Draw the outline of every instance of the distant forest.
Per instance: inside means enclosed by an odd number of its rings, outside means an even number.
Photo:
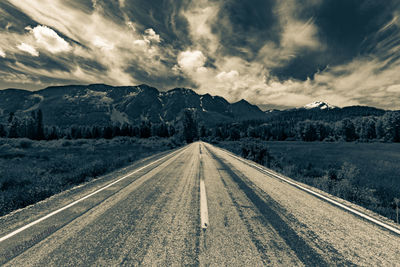
[[[211,141],[217,141],[230,140],[235,141],[244,138],[253,138],[272,141],[326,141],[330,142],[341,141],[350,142],[354,141],[367,142],[373,141],[400,142],[400,112],[389,111],[378,115],[350,117],[337,120],[328,117],[312,119],[296,116],[291,117],[287,115],[261,120],[255,120],[221,124],[211,127],[205,126],[197,118],[196,113],[190,110],[185,110],[181,120],[173,123],[152,123],[148,121],[141,121],[135,125],[129,124],[117,124],[105,126],[73,126],[62,128],[55,126],[44,125],[43,120],[44,115],[41,110],[31,112],[30,116],[22,118],[15,116],[13,112],[9,114],[8,122],[0,125],[0,137],[17,138],[28,138],[34,140],[79,139],[96,139],[101,138],[110,139],[120,136],[124,136],[141,138],[158,137],[163,138],[175,136],[188,143],[199,139]]]
[[[400,112],[387,112],[380,116],[374,116],[347,118],[335,121],[320,120],[285,119],[277,118],[270,121],[250,121],[221,125],[212,130],[212,134],[217,138],[221,140],[238,140],[242,138],[248,137],[272,141],[305,141],[309,142],[316,141],[344,141],[348,142],[357,141],[366,142],[373,141],[400,142]]]

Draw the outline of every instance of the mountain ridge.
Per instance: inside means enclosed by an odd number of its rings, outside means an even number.
[[[0,120],[5,121],[8,114],[12,112],[21,115],[27,115],[31,110],[41,109],[45,115],[44,120],[47,125],[67,126],[74,125],[107,125],[111,123],[138,123],[143,120],[148,120],[153,123],[168,122],[174,123],[185,109],[193,109],[198,119],[206,125],[211,125],[224,122],[248,119],[261,119],[265,115],[258,107],[243,100],[234,103],[230,103],[220,96],[212,96],[208,94],[200,95],[191,89],[183,88],[174,88],[167,91],[160,91],[156,88],[144,84],[133,86],[112,86],[104,84],[90,84],[88,85],[76,85],[50,86],[37,91],[31,91],[19,89],[6,89],[0,91]]]
[[[29,116],[32,111],[42,109],[46,125],[53,125],[63,127],[68,127],[72,125],[91,126],[96,125],[103,126],[111,124],[137,124],[144,120],[154,123],[174,123],[179,120],[184,110],[189,109],[193,110],[200,123],[209,126],[225,123],[247,120],[263,120],[268,121],[291,120],[317,120],[336,121],[347,117],[351,118],[362,116],[379,116],[385,113],[385,110],[366,106],[352,106],[340,108],[321,101],[316,101],[302,107],[283,110],[269,110],[263,111],[257,106],[251,104],[244,99],[231,103],[224,98],[217,95],[213,96],[208,93],[201,95],[197,94],[194,90],[186,88],[174,88],[167,91],[160,91],[156,88],[145,84],[133,86],[113,86],[101,84],[51,86],[35,91],[11,88],[0,91],[0,123],[5,123],[10,113],[15,113],[20,116]]]

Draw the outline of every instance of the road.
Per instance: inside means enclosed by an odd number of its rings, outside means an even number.
[[[197,142],[167,154],[159,155],[103,178],[60,194],[40,203],[0,218],[0,265],[9,266],[135,266],[139,265],[148,266],[317,266],[337,265],[378,266],[400,266],[400,235],[325,200],[277,178],[223,150],[203,142]]]

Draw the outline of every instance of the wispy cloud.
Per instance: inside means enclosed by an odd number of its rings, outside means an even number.
[[[199,87],[199,92],[211,92],[223,96],[232,102],[244,98],[260,106],[283,107],[301,106],[317,99],[327,101],[337,106],[356,105],[371,105],[384,108],[389,108],[400,105],[400,96],[396,86],[400,83],[398,76],[400,59],[399,55],[400,46],[386,43],[395,37],[386,32],[386,36],[379,42],[372,43],[376,48],[374,53],[358,56],[348,62],[323,69],[304,81],[291,78],[281,79],[273,74],[273,70],[277,67],[285,66],[293,59],[307,51],[316,51],[323,54],[328,44],[321,40],[318,28],[312,16],[299,15],[302,9],[319,6],[322,1],[308,1],[308,5],[301,6],[296,0],[278,4],[274,7],[282,31],[277,41],[267,41],[261,49],[256,52],[255,60],[249,60],[233,55],[221,53],[218,49],[219,37],[211,30],[213,19],[207,16],[210,12],[198,5],[184,12],[191,15],[192,25],[190,29],[193,40],[208,40],[208,44],[199,46],[197,41],[195,47],[201,50],[210,51],[210,46],[215,53],[205,54],[210,58],[193,61],[199,63],[194,69],[203,68],[202,74],[191,71],[191,77]],[[383,31],[396,27],[395,32],[400,32],[396,25],[398,20],[394,19],[383,27]],[[204,67],[204,62],[209,60],[213,61],[213,67]],[[219,7],[213,1],[214,10]],[[203,1],[203,6],[209,6]],[[224,20],[224,24],[231,23]]]
[[[141,0],[127,1],[116,1],[10,0],[5,4],[0,2],[0,81],[16,81],[46,86],[50,84],[102,82],[112,84],[134,84],[145,83],[165,89],[177,86],[191,86],[200,93],[209,93],[222,96],[231,101],[237,101],[242,98],[264,107],[287,107],[300,106],[315,100],[324,100],[338,106],[357,104],[391,108],[400,106],[399,78],[400,64],[400,12],[393,1],[364,3],[344,0],[328,1],[317,0],[285,1],[270,0],[250,2],[236,0],[224,1],[220,0],[150,1]]]
[[[142,33],[136,31],[136,27],[131,20],[122,25],[105,16],[97,2],[92,0],[93,10],[78,9],[67,2],[58,0],[32,1],[10,1],[41,25],[28,29],[33,35],[37,46],[41,47],[51,53],[68,52],[72,60],[70,69],[78,70],[77,57],[96,61],[107,68],[106,73],[102,68],[98,73],[98,77],[102,77],[103,82],[114,84],[129,84],[141,82],[135,79],[135,73],[129,72],[132,67],[139,65],[150,75],[158,75],[168,72],[172,74],[172,69],[163,65],[162,60],[166,60],[164,55],[168,53],[167,47],[158,46],[162,40],[159,34],[152,28],[145,29]],[[76,79],[76,71],[69,72],[69,78]],[[70,42],[61,37],[55,30],[68,38]],[[16,36],[16,39],[29,38],[26,36]],[[100,80],[97,78],[92,80],[94,82]]]

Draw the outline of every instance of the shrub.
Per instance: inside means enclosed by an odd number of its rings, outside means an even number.
[[[32,147],[33,141],[26,138],[23,138],[18,140],[19,142],[19,144],[17,146],[20,148],[26,149]]]
[[[71,141],[67,140],[63,140],[61,144],[63,147],[68,147],[72,145]]]

